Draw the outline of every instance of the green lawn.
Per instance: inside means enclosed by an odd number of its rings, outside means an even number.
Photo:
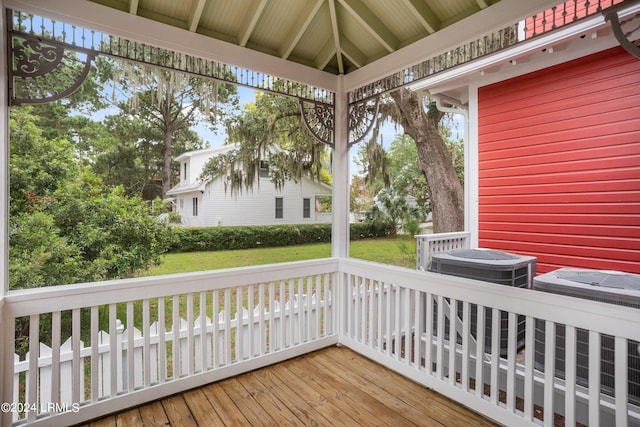
[[[165,255],[161,264],[144,272],[139,276],[150,276],[237,267],[294,261],[329,257],[331,253],[330,243],[306,245],[238,250],[181,253]],[[400,236],[393,238],[385,238],[353,241],[350,245],[350,255],[355,258],[411,268],[415,268],[415,240],[413,236]]]
[[[330,257],[331,251],[330,243],[280,247],[222,251],[210,251],[168,254],[164,256],[160,265],[153,267],[146,271],[139,272],[138,276],[152,276],[256,265],[322,258]],[[413,236],[400,236],[393,238],[384,238],[355,241],[350,244],[351,257],[410,268],[415,268],[415,240]],[[142,301],[134,301],[134,321],[136,327],[142,328]],[[172,304],[172,297],[167,297],[165,304],[166,327],[171,328]],[[118,304],[117,311],[117,317],[125,323],[126,315],[126,304]],[[181,316],[186,318],[186,304],[184,296],[178,296]],[[157,302],[154,298],[151,302],[151,322],[157,320]],[[211,310],[211,296],[207,295],[207,313]],[[231,298],[232,310],[235,310],[235,290]],[[199,315],[198,301],[194,304],[195,316]],[[101,324],[102,329],[107,326]]]

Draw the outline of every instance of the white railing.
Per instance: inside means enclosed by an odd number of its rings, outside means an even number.
[[[431,264],[431,258],[433,254],[444,253],[459,249],[470,249],[470,232],[452,232],[450,233],[443,233],[416,235],[416,270],[429,271]]]
[[[639,380],[640,311],[631,308],[350,259],[327,259],[274,265],[11,292],[0,303],[4,344],[2,351],[2,402],[35,402],[18,413],[2,413],[2,426],[22,424],[61,425],[81,422],[315,350],[338,342],[505,425],[553,425],[554,412],[563,417],[568,425],[640,425],[639,388],[626,384]],[[587,337],[589,378],[583,378],[576,350]],[[26,332],[29,354],[15,361],[13,338]],[[555,368],[557,342],[566,347],[566,367],[561,374]],[[614,385],[600,375],[601,367],[613,369]],[[612,360],[611,364],[600,363],[606,341]]]
[[[3,410],[1,426],[24,422],[32,424],[60,425],[78,423],[92,418],[305,353],[337,342],[335,309],[332,304],[337,266],[333,259],[218,271],[36,289],[9,293],[4,300],[3,334],[7,337],[28,335],[27,353],[22,357],[14,354],[14,340],[8,339],[3,349],[4,372],[14,372],[5,376],[2,388],[4,402],[13,402]]]
[[[586,425],[617,426],[640,425],[640,311],[636,309],[455,277],[378,265],[355,260],[340,260],[340,270],[344,283],[340,295],[340,308],[344,321],[340,326],[340,342],[364,355],[421,383],[505,425],[554,425],[554,412],[563,417],[567,425],[575,425],[576,421]],[[576,360],[586,335],[588,357],[588,378],[584,378],[583,360]],[[556,376],[555,362],[557,357],[566,359],[562,375]],[[566,354],[557,351],[558,346],[566,348]],[[457,336],[454,347],[448,339]],[[615,379],[615,385],[604,384]],[[604,372],[611,367],[615,372]]]

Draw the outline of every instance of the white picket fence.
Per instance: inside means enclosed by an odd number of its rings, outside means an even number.
[[[191,378],[198,374],[227,368],[268,355],[303,346],[331,335],[335,318],[331,307],[332,289],[332,274],[315,275],[185,294],[126,302],[126,316],[122,320],[115,318],[116,304],[91,307],[91,342],[87,345],[79,337],[80,311],[73,311],[73,336],[59,344],[61,313],[55,312],[53,335],[59,342],[51,347],[41,343],[30,348],[37,348],[36,355],[29,351],[22,359],[16,354],[13,361],[13,402],[38,402],[30,406],[17,406],[20,410],[13,411],[12,422],[33,421],[42,416],[55,413],[60,402],[78,402],[83,406],[181,379]],[[140,314],[134,315],[135,303],[143,305],[143,328],[129,327]],[[98,330],[100,309],[109,313],[108,331]],[[30,329],[35,335],[41,321],[37,315],[30,317]],[[157,313],[159,321],[149,322],[153,311]],[[193,317],[199,307],[199,312],[212,315]],[[157,311],[149,309],[157,305]]]
[[[305,334],[304,328],[308,325],[310,331],[316,331],[319,322],[315,293],[309,301],[304,294],[301,299],[295,294],[292,308],[288,300],[282,308],[279,301],[274,301],[273,320],[274,333],[272,345],[276,348],[290,347],[293,343],[304,340]],[[195,354],[201,354],[203,345],[208,362],[205,370],[214,367],[215,360],[224,361],[226,356],[226,343],[231,339],[228,335],[229,330],[234,338],[238,327],[238,313],[231,319],[229,329],[226,325],[225,313],[223,309],[219,314],[217,329],[209,318],[205,319],[206,327],[202,330],[200,316],[193,322],[194,350]],[[251,318],[246,308],[242,309],[242,332],[243,345],[238,346],[244,354],[236,356],[242,360],[260,355],[260,317],[269,318],[272,313],[256,304]],[[98,399],[111,396],[110,383],[104,378],[110,378],[111,358],[113,354],[109,346],[111,334],[101,330],[98,335]],[[72,402],[73,356],[72,339],[68,338],[60,347],[60,402]],[[117,320],[116,340],[119,344],[115,352],[118,383],[117,394],[129,388],[127,382],[129,375],[127,371],[129,329],[125,329],[120,320]],[[39,385],[41,392],[41,405],[47,406],[51,388],[52,348],[40,342],[38,359],[39,375]],[[133,335],[133,389],[144,386],[144,358],[143,349],[144,343],[142,330],[131,328]],[[154,384],[159,382],[159,374],[160,334],[164,333],[159,326],[157,321],[150,325],[149,368],[150,375],[149,382]],[[180,317],[179,340],[178,349],[182,372],[188,372],[189,351],[188,322]],[[29,364],[29,353],[22,362],[17,354],[14,357],[15,368],[14,377],[14,397],[19,395],[20,376],[23,372],[26,377],[23,381],[28,388]],[[91,357],[91,346],[86,346],[80,340],[80,387],[84,390],[85,378],[84,360]],[[164,339],[167,346],[173,348],[174,333],[166,332]],[[202,358],[195,358],[195,371],[202,371]]]

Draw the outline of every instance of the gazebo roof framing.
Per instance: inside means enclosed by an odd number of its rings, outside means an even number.
[[[366,135],[375,122],[379,95],[420,82],[433,76],[517,45],[611,7],[609,3],[579,13],[574,1],[550,6],[536,5],[535,9],[512,0],[481,2],[458,1],[459,6],[468,12],[449,17],[446,23],[425,18],[430,13],[416,1],[399,2],[397,16],[405,16],[409,10],[424,28],[407,38],[417,40],[410,44],[393,35],[394,18],[383,20],[375,12],[383,9],[379,1],[368,2],[366,8],[356,0],[324,0],[307,3],[315,7],[300,11],[294,37],[281,41],[280,55],[253,40],[264,40],[262,26],[295,20],[290,16],[276,18],[272,13],[282,1],[264,2],[248,11],[253,20],[236,41],[208,28],[216,19],[212,14],[228,2],[198,1],[188,14],[178,7],[170,8],[165,0],[144,0],[129,3],[128,10],[116,1],[60,0],[58,9],[28,0],[8,0],[6,5],[24,13],[16,14],[7,8],[6,27],[9,37],[9,102],[14,105],[46,102],[66,96],[78,87],[88,72],[90,60],[100,54],[164,68],[297,98],[309,129],[321,141],[334,146],[335,97],[337,89],[348,92],[348,145],[354,145]],[[334,41],[333,55],[338,66],[336,70],[327,62],[318,67],[318,58],[302,60],[296,53],[305,43],[302,34],[313,33],[314,22],[322,19],[325,2],[328,7],[330,27],[323,36]],[[349,62],[355,48],[350,40],[360,40],[357,30],[375,34],[371,43],[385,45],[385,53],[372,54],[361,61]],[[101,11],[106,17],[94,26],[85,21],[81,26],[73,16],[69,24],[61,10],[76,8],[79,16]],[[117,18],[145,25],[169,34],[151,33],[141,38],[142,30],[129,34],[112,21]],[[454,33],[462,37],[474,35],[458,44],[440,40]],[[191,48],[188,38],[213,45],[208,49]],[[340,84],[328,74],[333,71],[348,73]],[[174,46],[167,42],[173,36],[181,36],[185,43]],[[188,15],[186,33],[175,17]],[[414,61],[420,48],[428,55],[425,60]],[[445,0],[428,3],[443,10]],[[235,9],[247,2],[233,2]],[[363,50],[371,44],[362,40]],[[514,18],[505,25],[505,16]],[[316,63],[315,70],[306,63]],[[268,23],[256,22],[263,17]],[[230,9],[223,14],[234,15]],[[346,17],[356,18],[357,24]]]

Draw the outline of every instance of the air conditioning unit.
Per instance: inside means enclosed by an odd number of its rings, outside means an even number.
[[[539,276],[534,279],[534,290],[565,295],[640,309],[640,275],[614,271],[606,271],[583,269],[563,268]],[[613,395],[615,374],[614,367],[614,337],[607,335],[601,335],[601,391],[606,394]],[[640,342],[632,340],[628,340],[628,393],[630,402],[640,405]],[[588,365],[589,333],[583,329],[577,329],[576,375],[578,384],[587,386],[589,372]],[[556,325],[556,356],[555,363],[556,377],[565,378],[565,325]],[[545,326],[543,321],[536,320],[535,338],[536,342],[534,361],[537,369],[544,370],[545,338]]]
[[[521,288],[530,288],[536,269],[536,258],[492,250],[478,248],[476,249],[464,249],[443,253],[436,254],[432,256],[430,271],[438,273],[467,278]],[[496,337],[500,342],[500,356],[506,357],[508,350],[508,312],[500,312],[500,337]],[[485,352],[489,353],[491,349],[491,329],[492,313],[488,310],[485,315]],[[517,344],[518,350],[524,346],[525,334],[525,316],[519,315],[517,319]],[[475,305],[472,305],[472,336],[476,338],[477,320]],[[462,318],[462,303],[457,306],[458,317]],[[448,322],[444,328],[448,331]]]

